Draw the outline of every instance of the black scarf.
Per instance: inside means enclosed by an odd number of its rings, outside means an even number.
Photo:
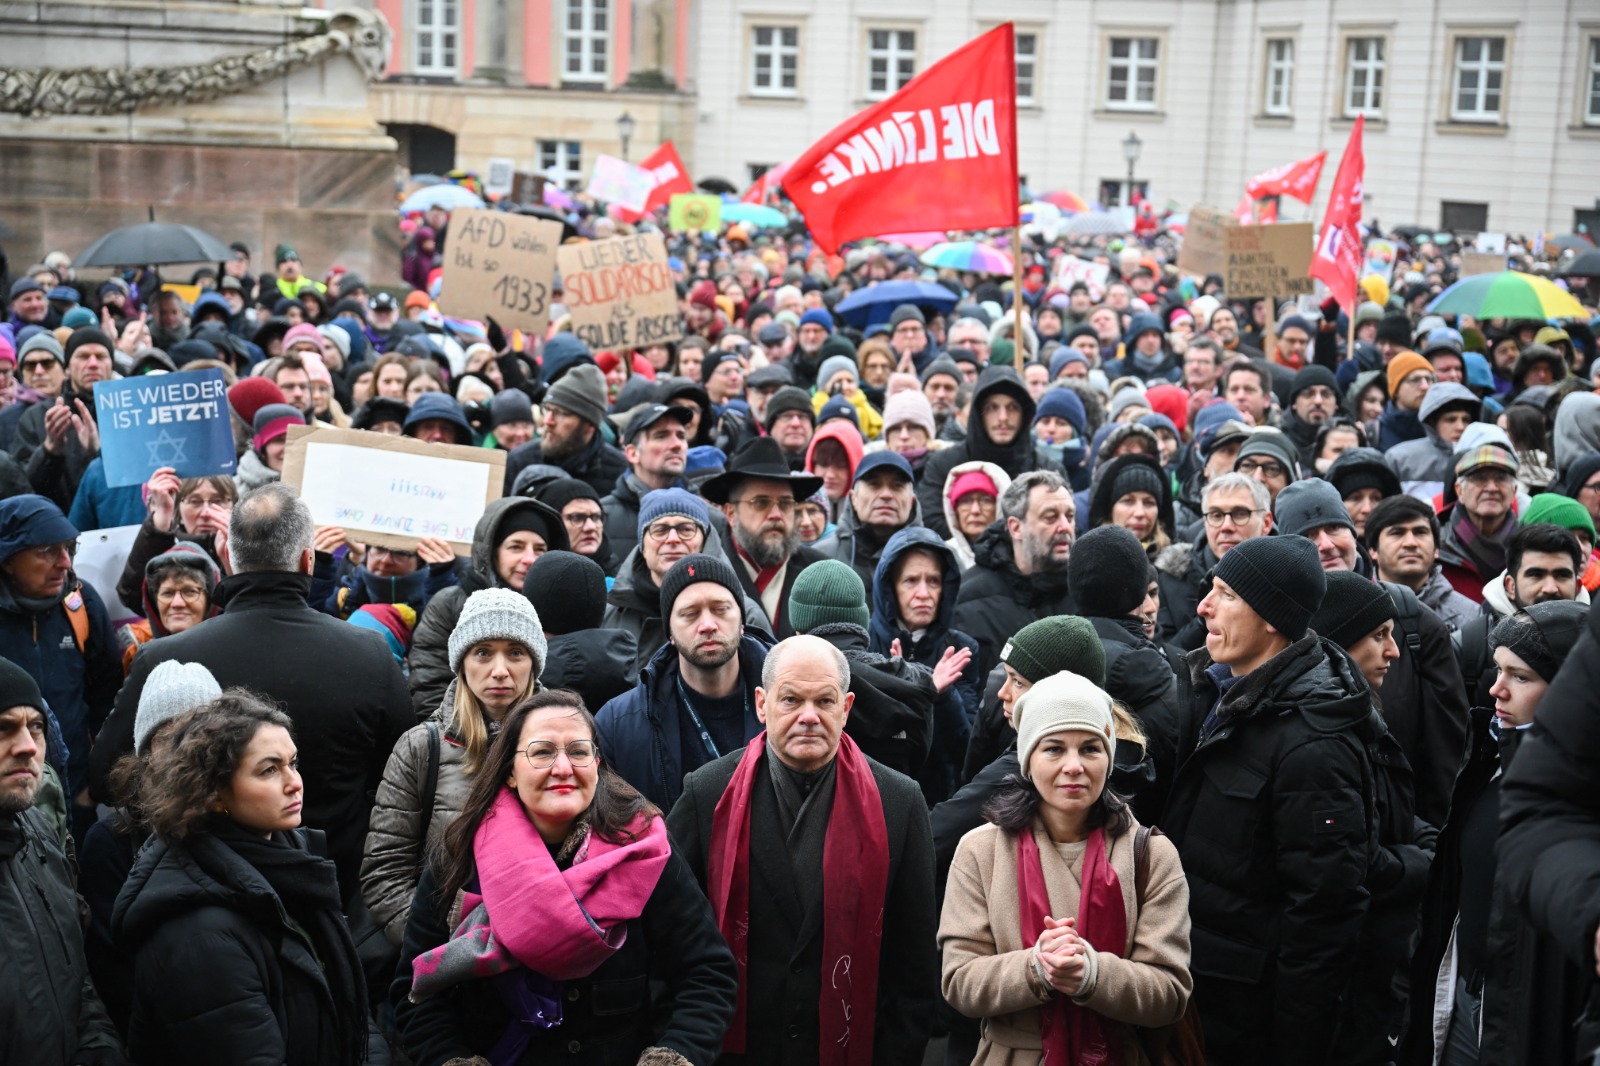
[[[816,873],[822,869],[824,847],[834,796],[836,761],[831,759],[823,769],[809,773],[791,769],[776,756],[774,747],[769,743],[766,748],[767,768],[774,788],[780,822],[786,834],[786,843],[796,888],[807,911],[821,899],[822,880]]]

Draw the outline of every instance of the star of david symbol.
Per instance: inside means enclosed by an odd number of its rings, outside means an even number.
[[[150,462],[159,466],[174,466],[187,461],[186,450],[186,441],[180,437],[173,437],[164,428],[155,440],[148,441],[146,445],[150,453]]]

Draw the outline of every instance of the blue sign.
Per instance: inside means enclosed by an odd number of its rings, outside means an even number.
[[[223,370],[211,368],[95,383],[94,388],[103,463],[109,487],[143,484],[159,468],[172,467],[180,478],[236,473],[236,458]]]

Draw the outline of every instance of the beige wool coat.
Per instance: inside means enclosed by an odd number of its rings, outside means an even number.
[[[1021,937],[1016,869],[1016,839],[989,823],[967,833],[958,844],[949,875],[938,938],[942,957],[942,993],[956,1011],[982,1020],[982,1041],[973,1066],[1037,1066],[1042,1057],[1039,1008],[1043,1001],[1029,978],[1033,946]],[[1176,848],[1165,836],[1150,836],[1146,898],[1142,909],[1135,900],[1134,828],[1107,841],[1109,859],[1119,879],[1129,924],[1126,950],[1097,952],[1097,979],[1089,997],[1075,1002],[1125,1025],[1124,1062],[1132,1066],[1147,1062],[1134,1027],[1157,1028],[1179,1020],[1192,990],[1188,890]],[[1037,819],[1033,826],[1053,918],[1076,917],[1079,907],[1079,877]]]

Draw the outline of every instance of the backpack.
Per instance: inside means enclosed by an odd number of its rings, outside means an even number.
[[[1420,622],[1422,606],[1414,591],[1407,587],[1394,582],[1378,582],[1388,591],[1396,611],[1396,628],[1401,632],[1406,647],[1413,657],[1421,653]]]

